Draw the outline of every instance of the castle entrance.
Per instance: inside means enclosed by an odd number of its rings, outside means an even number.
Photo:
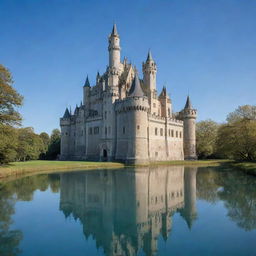
[[[105,149],[103,149],[103,159],[101,160],[106,161],[107,161],[107,156],[108,158],[107,154],[107,150]]]

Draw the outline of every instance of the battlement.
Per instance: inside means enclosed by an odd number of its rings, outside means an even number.
[[[184,109],[182,115],[183,113],[183,118],[196,118],[197,116],[197,110],[195,109]]]
[[[115,103],[115,111],[119,113],[121,112],[134,111],[143,111],[148,112],[149,110],[149,106],[147,97],[138,97],[134,96],[136,97],[128,97],[122,100],[116,100]]]
[[[71,119],[69,118],[60,118],[60,126],[69,126],[71,123]]]

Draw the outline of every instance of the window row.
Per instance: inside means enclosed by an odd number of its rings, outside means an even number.
[[[180,131],[176,131],[169,129],[168,130],[168,136],[171,137],[182,138],[182,132]],[[164,136],[164,129],[162,128],[160,128],[160,136]],[[155,128],[155,135],[158,135],[158,128]]]

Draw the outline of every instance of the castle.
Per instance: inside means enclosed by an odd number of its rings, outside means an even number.
[[[146,163],[153,161],[196,159],[195,140],[195,122],[197,111],[193,109],[189,97],[188,98],[184,109],[175,115],[172,110],[172,103],[164,86],[159,96],[156,89],[156,80],[157,66],[149,51],[146,61],[142,64],[143,72],[143,79],[139,79],[136,68],[124,58],[121,62],[120,38],[115,24],[112,31],[109,36],[109,64],[104,74],[97,74],[95,86],[91,86],[87,75],[83,90],[83,102],[79,107],[77,106],[73,114],[67,109],[60,120],[61,132],[61,159],[112,161],[122,161],[133,164]]]

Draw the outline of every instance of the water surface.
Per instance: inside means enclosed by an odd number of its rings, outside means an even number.
[[[237,171],[219,168],[175,167],[162,167],[131,169],[109,170],[98,170],[46,175],[38,175],[24,178],[7,183],[0,187],[0,256],[7,256],[20,255],[25,256],[65,256],[96,255],[117,256],[154,255],[226,255],[256,256],[256,178]]]

